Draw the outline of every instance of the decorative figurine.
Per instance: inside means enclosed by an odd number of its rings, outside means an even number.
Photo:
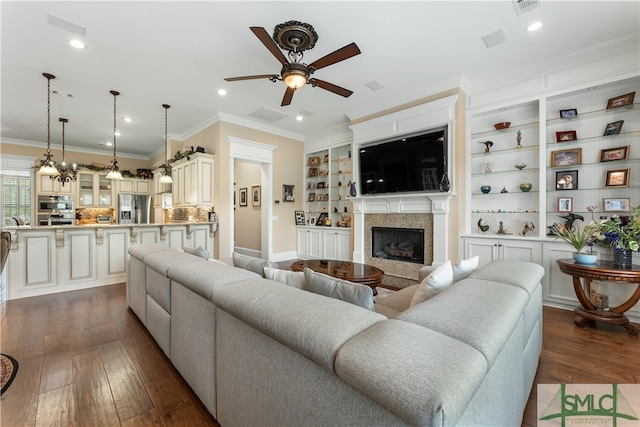
[[[350,181],[348,185],[350,186],[350,196],[352,197],[356,197],[357,193],[356,187],[356,183]]]
[[[486,232],[490,229],[490,225],[485,221],[481,218],[480,217],[477,224],[480,231],[484,233],[485,232]]]
[[[532,233],[535,229],[535,227],[533,223],[531,222],[526,222],[524,227],[521,233],[522,236],[526,236],[528,234]]]
[[[573,224],[576,220],[580,220],[584,222],[584,217],[580,215],[572,213],[570,213],[564,216],[558,215],[558,216],[566,220],[564,227],[568,229],[570,231],[575,231]]]
[[[517,147],[518,149],[522,148],[521,141],[522,137],[521,136],[521,132],[519,129],[517,132]]]
[[[501,193],[508,193],[508,189],[507,191],[506,186],[503,186],[503,190],[502,188]]]
[[[503,226],[503,222],[501,220],[499,223],[499,227],[497,233],[498,234],[506,234],[506,232]]]
[[[485,153],[490,153],[490,149],[493,145],[493,142],[491,141],[487,141],[483,142],[481,141],[477,141],[480,143],[485,145]]]

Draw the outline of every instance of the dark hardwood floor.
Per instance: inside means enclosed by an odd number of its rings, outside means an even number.
[[[9,301],[2,316],[0,351],[16,358],[20,365],[16,379],[0,400],[0,426],[15,426],[214,426],[218,425],[173,367],[136,317],[126,306],[125,285],[115,285],[66,293]],[[544,307],[544,344],[535,383],[640,383],[640,337],[628,335],[622,327],[598,324],[596,328],[579,328],[573,325],[573,312]],[[524,415],[523,426],[530,427],[537,425],[535,384]]]

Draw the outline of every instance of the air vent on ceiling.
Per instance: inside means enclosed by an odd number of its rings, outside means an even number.
[[[528,12],[540,6],[540,1],[536,0],[513,0],[513,2],[517,16]]]
[[[308,110],[303,110],[298,113],[301,115],[307,117],[314,116],[312,115],[316,114]]]
[[[503,30],[501,29],[486,35],[482,37],[482,39],[486,47],[489,48],[506,41],[506,36]]]
[[[366,83],[366,86],[370,88],[371,90],[376,91],[384,88],[385,86],[380,82],[376,80]]]
[[[267,122],[273,123],[277,121],[282,120],[290,115],[275,110],[264,107],[262,107],[247,115]]]
[[[55,16],[50,14],[47,15],[47,20],[49,24],[56,27],[73,33],[84,37],[86,33],[86,27],[77,24]]]

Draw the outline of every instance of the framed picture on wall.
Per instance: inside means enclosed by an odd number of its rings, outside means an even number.
[[[305,225],[305,215],[304,211],[295,211],[295,221],[296,225]]]
[[[259,186],[252,186],[252,206],[257,207],[261,206],[261,186],[257,185]]]
[[[245,186],[245,188],[240,188],[239,191],[239,206],[248,206],[248,202],[247,195],[248,190]]]
[[[283,185],[283,201],[286,202],[294,202],[294,185]]]

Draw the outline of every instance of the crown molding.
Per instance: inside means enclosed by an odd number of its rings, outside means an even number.
[[[95,154],[109,157],[113,155],[111,150],[101,150],[82,147],[69,146],[68,144],[65,144],[65,153],[72,152],[87,154]],[[46,143],[35,141],[18,139],[8,138],[2,138],[2,143],[5,143],[19,145],[46,149]],[[117,157],[149,161],[151,159],[144,155],[139,155],[122,152],[117,152]],[[51,149],[62,150],[62,145],[50,143]]]

